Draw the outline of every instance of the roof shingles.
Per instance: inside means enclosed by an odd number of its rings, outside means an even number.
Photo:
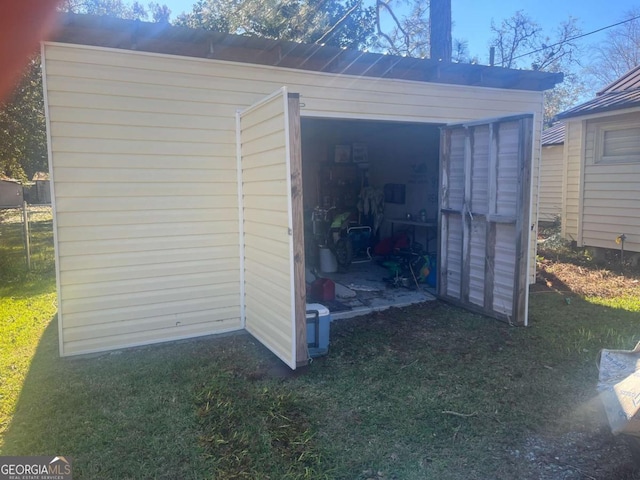
[[[565,131],[565,126],[563,122],[558,122],[552,126],[544,130],[543,129],[541,140],[543,146],[560,145],[564,143]]]
[[[558,114],[555,118],[563,119],[580,116],[636,107],[640,106],[640,65],[631,70],[599,92],[595,98]]]

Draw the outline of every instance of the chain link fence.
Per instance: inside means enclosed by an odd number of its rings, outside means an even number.
[[[39,273],[47,273],[55,270],[55,261],[53,239],[52,210],[51,205],[30,205],[25,202],[21,208],[8,208],[0,209],[0,277],[4,283],[21,276],[26,272]]]

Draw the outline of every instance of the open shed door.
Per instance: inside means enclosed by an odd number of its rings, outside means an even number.
[[[237,113],[238,175],[241,231],[242,304],[245,329],[293,369],[307,362],[305,285],[304,280],[304,251],[299,96],[289,93],[285,87],[250,107]]]
[[[442,298],[469,309],[520,325],[527,325],[530,200],[533,120],[532,114],[444,127],[441,134],[440,199],[440,262],[438,293]]]

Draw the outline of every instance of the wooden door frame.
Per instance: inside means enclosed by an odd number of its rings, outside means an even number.
[[[289,186],[291,194],[291,213],[293,244],[293,289],[294,301],[293,310],[295,318],[296,356],[296,365],[300,367],[308,364],[309,356],[307,342],[306,309],[305,259],[304,250],[304,219],[302,163],[300,108],[300,97],[298,93],[287,93],[287,118],[289,170]]]

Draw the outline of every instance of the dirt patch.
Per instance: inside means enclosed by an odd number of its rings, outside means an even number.
[[[609,298],[618,297],[640,296],[640,267],[632,265],[622,260],[620,251],[602,249],[603,255],[596,260],[587,249],[574,247],[560,236],[559,225],[539,229],[538,237],[537,284],[533,289],[547,288],[562,292],[570,292],[582,296]]]
[[[586,479],[601,480],[630,480],[640,478],[628,447],[622,438],[613,437],[605,426],[595,432],[571,432],[557,437],[541,436],[530,436],[521,449],[514,449],[510,452],[516,461],[523,465],[526,472],[523,476],[527,478],[543,480],[582,480]]]
[[[543,258],[538,261],[538,284],[557,291],[570,292],[583,296],[596,296],[607,298],[633,296],[640,296],[640,280],[636,274],[622,274],[605,268],[585,266]]]

